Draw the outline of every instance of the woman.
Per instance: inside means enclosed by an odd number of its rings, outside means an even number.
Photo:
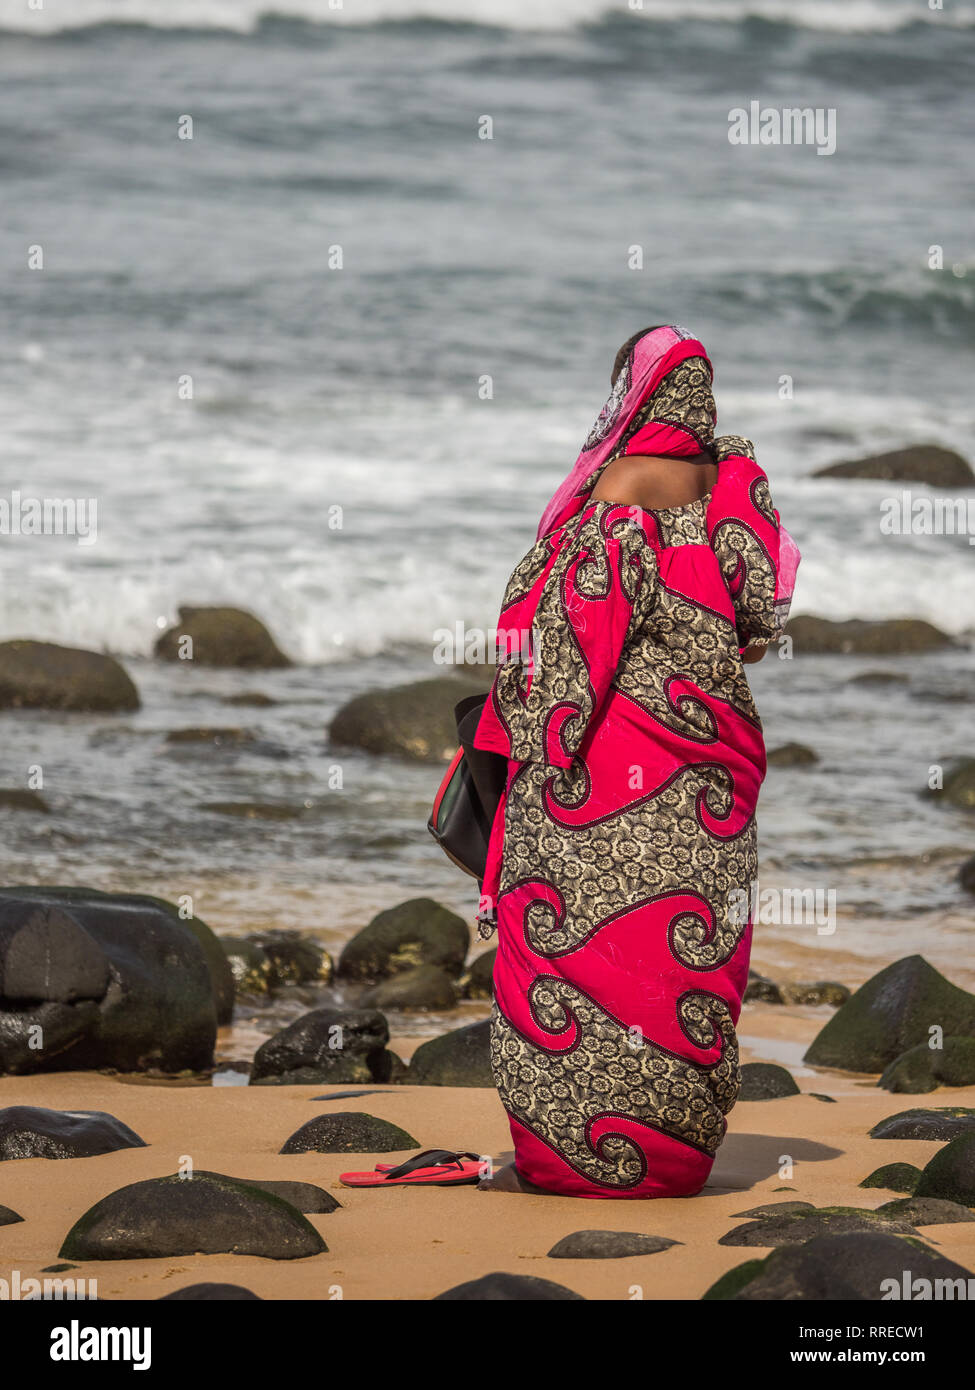
[[[511,575],[498,625],[508,642],[474,742],[509,759],[507,789],[494,824],[482,900],[482,935],[498,932],[491,1062],[514,1140],[515,1164],[481,1186],[592,1197],[658,1197],[696,1194],[707,1178],[740,1084],[735,1027],[748,971],[750,924],[746,901],[757,872],[754,810],[766,767],[762,731],[742,664],[759,658],[784,625],[798,557],[772,506],[766,479],[746,439],[713,437],[712,369],[701,343],[675,325],[636,334],[617,356],[610,395],[571,473],[543,513],[536,543]],[[531,630],[530,653],[526,659],[520,634]]]

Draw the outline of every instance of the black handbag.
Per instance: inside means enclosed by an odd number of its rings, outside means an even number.
[[[435,798],[427,828],[453,863],[480,882],[484,878],[491,827],[507,780],[508,762],[503,755],[474,748],[473,741],[488,694],[466,697],[455,706],[455,715],[460,745],[449,766]]]

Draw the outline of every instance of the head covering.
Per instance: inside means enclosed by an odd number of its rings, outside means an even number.
[[[597,474],[608,460],[625,453],[675,457],[696,455],[705,450],[713,438],[716,415],[711,388],[712,368],[702,343],[679,325],[668,325],[648,331],[634,345],[573,467],[543,512],[537,535],[542,538],[579,511],[594,486]]]

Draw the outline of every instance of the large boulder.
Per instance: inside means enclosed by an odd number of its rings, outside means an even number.
[[[494,1087],[494,1081],[490,1058],[490,1020],[485,1020],[449,1032],[424,1043],[414,1052],[406,1074],[402,1079],[406,1084],[434,1085],[456,1087]]]
[[[959,1136],[975,1132],[975,1109],[957,1106],[952,1107],[918,1108],[896,1113],[877,1122],[869,1132],[870,1137],[883,1140],[897,1139],[918,1140],[933,1142],[949,1142]]]
[[[895,1093],[920,1094],[935,1090],[939,1085],[962,1086],[975,1084],[975,1037],[945,1037],[941,1048],[933,1049],[926,1043],[919,1044],[904,1053],[888,1066],[877,1083],[879,1087]]]
[[[265,625],[250,612],[232,607],[210,607],[180,606],[178,623],[161,635],[155,645],[155,655],[160,659],[193,661],[196,665],[229,668],[268,669],[288,667],[292,664],[277,646]]]
[[[534,1276],[495,1272],[464,1283],[436,1295],[433,1301],[585,1301],[583,1296],[557,1283]]]
[[[37,641],[17,639],[0,643],[0,708],[15,709],[19,708],[94,713],[134,711],[141,706],[135,685],[121,665],[109,655]]]
[[[966,460],[955,451],[934,445],[922,444],[891,451],[857,460],[839,462],[818,470],[813,476],[861,479],[875,479],[899,482],[918,482],[941,488],[975,487],[975,474]]]
[[[928,794],[936,799],[946,801],[953,806],[962,810],[975,810],[975,758],[966,757],[952,760],[947,767],[941,788],[930,790]]]
[[[63,1159],[94,1156],[134,1147],[146,1147],[144,1142],[132,1129],[107,1112],[89,1111],[67,1112],[31,1106],[13,1106],[0,1110],[0,1161],[40,1157],[50,1159]]]
[[[203,1282],[187,1286],[168,1294],[161,1296],[159,1301],[262,1301],[259,1296],[243,1286],[225,1283]]]
[[[290,1136],[281,1149],[281,1154],[293,1154],[310,1152],[327,1153],[377,1153],[398,1152],[420,1148],[418,1141],[397,1125],[363,1112],[334,1112],[318,1116],[308,1121]]]
[[[250,1084],[366,1083],[387,1080],[390,1073],[390,1054],[386,1051],[389,1035],[387,1020],[379,1010],[325,1007],[307,1013],[263,1043],[256,1052],[250,1076]]]
[[[221,1175],[201,1173],[191,1177],[172,1176],[139,1182],[116,1190],[89,1209],[69,1231],[58,1254],[63,1258],[76,1261],[165,1258],[189,1255],[227,1253],[277,1259],[299,1259],[327,1251],[325,1242],[303,1214],[274,1194]]]
[[[462,918],[429,898],[416,898],[379,913],[345,945],[338,963],[338,976],[362,980],[378,980],[421,965],[434,965],[455,979],[461,973],[470,943],[470,930]]]
[[[384,1010],[409,1011],[444,1010],[454,1009],[457,1002],[457,992],[449,976],[440,968],[430,965],[420,965],[384,980],[366,992],[362,1000],[363,1005]]]
[[[800,1094],[800,1089],[789,1071],[780,1065],[760,1062],[742,1064],[741,1069],[741,1084],[737,1100],[746,1102],[763,1101],[787,1097]]]
[[[975,1036],[975,996],[951,984],[919,954],[896,961],[863,984],[824,1026],[806,1052],[804,1061],[812,1065],[862,1072],[880,1072],[908,1049],[928,1040],[930,1027],[936,1022],[947,1035]]]
[[[328,984],[333,977],[333,962],[328,952],[318,941],[295,930],[272,930],[250,934],[247,939],[262,951],[268,960],[270,967],[269,987],[273,991],[290,984]]]
[[[392,755],[423,762],[446,762],[457,752],[458,738],[454,711],[457,703],[467,696],[484,693],[484,685],[457,676],[446,676],[369,692],[355,697],[342,706],[333,718],[329,732],[333,745],[358,748],[370,753]]]
[[[635,1257],[659,1253],[681,1243],[669,1238],[640,1233],[611,1230],[589,1229],[574,1232],[562,1237],[548,1252],[548,1258],[565,1259],[610,1259]]]
[[[936,1153],[923,1170],[913,1195],[917,1199],[929,1197],[958,1203],[967,1208],[975,1207],[975,1132],[961,1133]]]
[[[897,1235],[913,1235],[913,1225],[905,1219],[867,1209],[838,1206],[778,1212],[734,1228],[719,1239],[718,1245],[770,1248],[799,1245],[817,1237],[880,1230]]]
[[[792,639],[798,655],[841,654],[865,655],[926,653],[954,646],[952,638],[924,620],[911,618],[870,621],[856,619],[845,621],[836,621],[814,616],[801,615],[792,619],[785,630]]]
[[[0,1074],[107,1068],[133,1072],[203,1070],[212,1066],[218,1011],[217,973],[233,986],[226,960],[214,937],[199,919],[183,921],[174,905],[142,895],[108,894],[81,888],[10,888],[0,890]]]

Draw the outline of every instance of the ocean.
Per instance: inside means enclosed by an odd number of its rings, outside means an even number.
[[[975,554],[966,536],[884,535],[879,524],[888,484],[811,478],[824,463],[926,441],[973,456],[975,280],[970,181],[974,128],[975,4],[913,0],[644,0],[642,6],[586,0],[70,0],[0,0],[0,273],[3,290],[0,390],[6,483],[2,494],[95,499],[98,538],[4,536],[0,545],[0,638],[33,637],[116,652],[141,688],[143,711],[125,720],[4,715],[3,781],[22,786],[26,766],[43,765],[50,817],[4,814],[3,878],[193,894],[197,912],[223,931],[298,925],[337,945],[382,906],[427,892],[470,915],[473,895],[423,828],[438,770],[343,754],[344,790],[330,790],[326,722],[345,697],[364,689],[430,674],[436,629],[493,625],[504,582],[604,400],[616,346],[643,325],[677,320],[703,339],[715,362],[720,431],[754,439],[780,512],[804,553],[794,611],[835,618],[920,616],[959,638],[957,649],[928,658],[768,660],[751,672],[770,747],[797,738],[821,754],[814,769],[772,770],[758,810],[767,880],[836,888],[840,926],[832,937],[773,928],[755,949],[774,965],[853,971],[917,948],[947,969],[970,938],[972,916],[953,870],[975,847],[975,821],[922,798],[930,765],[975,744],[970,640],[975,633]],[[263,677],[186,671],[152,663],[152,643],[182,603],[233,603],[255,610],[299,666]],[[730,143],[729,114],[754,102],[834,112],[836,148]],[[261,733],[261,750],[187,759],[165,751],[165,732],[184,725],[247,722]],[[204,810],[205,802],[247,798],[301,803],[295,822],[234,822]],[[246,685],[278,701],[246,718],[220,701]],[[847,679],[878,664],[909,679],[878,691]]]

